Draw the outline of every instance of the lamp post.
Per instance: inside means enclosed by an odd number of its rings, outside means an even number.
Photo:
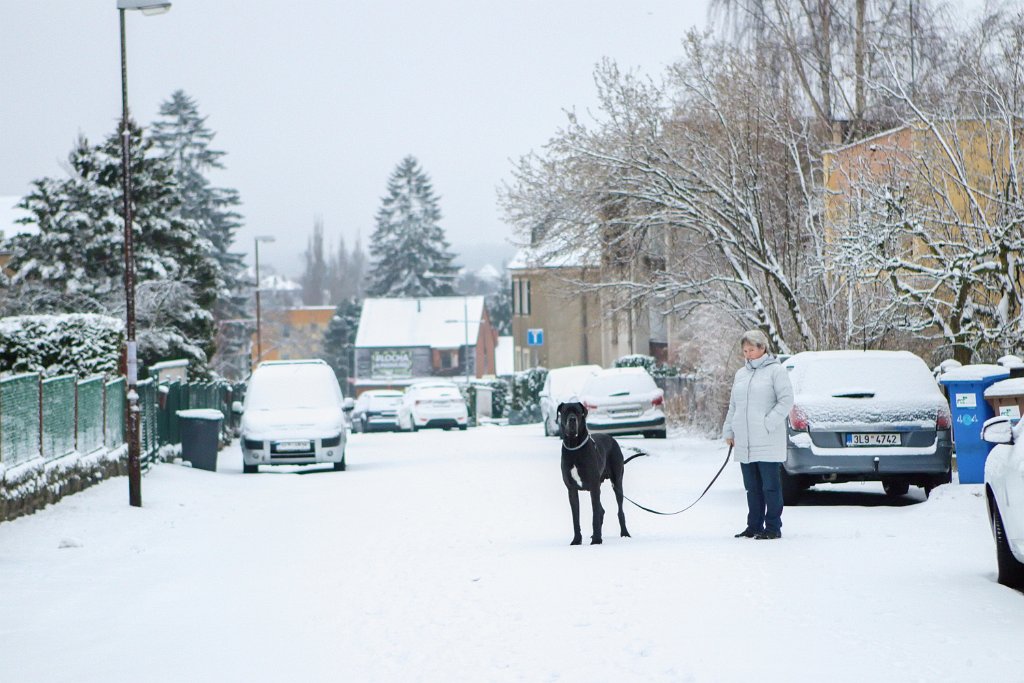
[[[130,137],[127,84],[125,11],[139,10],[145,15],[161,14],[169,10],[172,3],[149,0],[117,0],[117,8],[119,12],[120,31],[122,103],[121,135],[123,212],[124,224],[124,243],[123,247],[125,266],[124,278],[126,301],[126,346],[125,350],[127,398],[126,433],[128,449],[128,473],[130,506],[141,507],[141,449],[139,439],[140,410],[138,404],[137,381],[137,349],[135,335],[135,294],[130,171]]]
[[[275,241],[274,236],[256,236],[254,240],[255,273],[256,283],[256,318],[257,326],[256,331],[257,351],[255,360],[252,365],[254,370],[262,358],[261,327],[261,300],[260,296],[261,284],[259,270],[259,246],[260,242],[270,243]]]

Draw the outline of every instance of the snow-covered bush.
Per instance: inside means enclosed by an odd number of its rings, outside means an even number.
[[[539,422],[541,418],[539,396],[546,380],[548,369],[541,367],[537,367],[514,373],[512,381],[512,394],[510,404],[510,420],[518,423]]]
[[[0,318],[0,374],[38,372],[47,377],[69,374],[85,377],[99,374],[112,375],[117,373],[120,349],[123,342],[123,320],[96,314],[65,314],[61,315],[29,315]]]
[[[615,361],[614,367],[618,368],[627,367],[642,367],[647,370],[649,374],[656,378],[661,377],[674,377],[680,374],[679,368],[671,365],[658,363],[653,356],[641,354],[632,354],[621,357]]]

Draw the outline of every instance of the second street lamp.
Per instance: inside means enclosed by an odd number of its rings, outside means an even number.
[[[141,507],[141,471],[140,412],[137,389],[138,369],[136,340],[134,262],[131,195],[130,135],[127,84],[125,11],[139,10],[146,14],[159,14],[169,10],[172,3],[149,0],[118,0],[117,7],[119,12],[120,30],[122,103],[121,136],[124,237],[123,249],[125,266],[126,326],[125,366],[127,387],[126,438],[128,449],[128,473],[130,506]]]
[[[260,242],[270,243],[275,241],[274,236],[258,236],[254,238],[254,252],[255,268],[256,290],[255,294],[256,298],[256,356],[251,368],[253,369],[258,365],[262,358],[261,319],[261,300],[260,296],[261,286],[259,268],[259,246]]]

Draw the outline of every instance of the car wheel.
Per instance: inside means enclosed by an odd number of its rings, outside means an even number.
[[[417,432],[419,429],[411,417],[410,419],[410,431],[413,432]]]
[[[931,478],[923,487],[926,498],[930,497],[930,493],[936,488],[941,485],[951,483],[952,480],[951,471],[948,471],[947,473]]]
[[[243,463],[243,473],[247,474],[251,474],[258,473],[258,465],[251,465]]]
[[[549,437],[553,435],[549,425],[549,419],[545,417],[543,420],[544,436]]]
[[[655,438],[662,439],[666,439],[667,437],[667,430],[663,430],[655,432]]]
[[[989,502],[992,512],[992,527],[997,549],[998,581],[1002,585],[1019,590],[1024,590],[1024,563],[1019,562],[1014,556],[1011,551],[998,507],[991,493],[989,493]]]
[[[468,427],[468,425],[460,425],[459,428],[460,431],[466,431]]]
[[[882,485],[886,495],[892,498],[900,497],[907,494],[909,490],[909,483],[904,480],[893,480],[883,480]]]
[[[782,466],[780,476],[783,501],[785,506],[793,506],[797,505],[804,489],[799,475],[791,475]]]
[[[343,453],[342,459],[338,462],[333,463],[333,467],[334,471],[346,471],[346,458]]]

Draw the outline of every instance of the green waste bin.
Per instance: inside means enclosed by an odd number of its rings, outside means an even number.
[[[223,415],[218,409],[192,409],[176,411],[178,417],[181,440],[182,458],[191,463],[192,467],[209,471],[216,471],[218,451]]]

